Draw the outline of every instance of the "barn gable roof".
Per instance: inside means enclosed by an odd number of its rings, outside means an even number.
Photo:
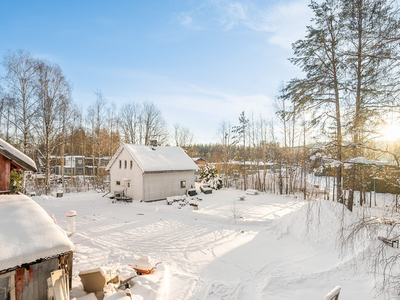
[[[180,147],[161,147],[163,146],[156,147],[128,144],[122,144],[105,169],[109,170],[123,149],[126,149],[138,165],[143,173],[152,172],[182,171],[194,171],[198,169],[197,165],[193,161]]]
[[[34,161],[26,155],[2,139],[0,139],[0,154],[9,159],[16,164],[24,169],[28,171],[37,171],[36,165]]]
[[[0,256],[0,271],[13,268],[42,259],[65,253],[74,250],[74,246],[60,227],[54,223],[53,219],[49,216],[43,208],[30,198],[24,195],[5,195],[0,197],[0,243],[1,247]]]

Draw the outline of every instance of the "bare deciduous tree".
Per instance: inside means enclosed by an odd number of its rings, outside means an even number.
[[[5,83],[6,92],[8,100],[8,106],[11,106],[15,112],[12,119],[10,117],[10,109],[4,109],[0,110],[0,113],[7,118],[8,122],[12,122],[22,136],[21,141],[23,152],[27,153],[28,143],[29,145],[35,115],[37,110],[37,95],[36,91],[37,87],[37,67],[38,65],[36,61],[29,52],[20,50],[16,52],[9,52],[6,54],[2,63],[6,70]]]
[[[139,144],[139,131],[141,119],[140,116],[140,108],[134,101],[129,103],[125,104],[121,107],[119,116],[120,120],[120,124],[124,138],[124,142],[132,144]]]
[[[189,128],[183,126],[176,123],[173,125],[174,129],[174,133],[173,131],[175,145],[181,147],[185,148],[189,147],[193,144],[194,140],[194,134],[191,132]]]
[[[37,125],[39,141],[43,148],[44,159],[45,163],[45,177],[46,193],[50,193],[50,176],[51,170],[50,157],[56,147],[59,146],[59,141],[57,140],[62,132],[63,124],[63,110],[66,110],[71,96],[71,90],[70,85],[62,73],[61,68],[57,65],[52,65],[44,61],[39,61],[37,64],[38,75],[37,90],[38,104]]]

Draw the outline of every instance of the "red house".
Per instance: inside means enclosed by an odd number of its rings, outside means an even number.
[[[204,159],[200,157],[198,158],[192,158],[195,163],[200,166],[202,166],[206,165],[207,161]]]
[[[23,153],[12,146],[8,143],[1,139],[0,140],[0,194],[5,194],[10,192],[10,175],[12,170],[32,171],[36,172],[37,170],[35,162],[30,158]]]

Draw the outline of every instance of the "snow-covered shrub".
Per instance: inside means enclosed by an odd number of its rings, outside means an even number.
[[[20,170],[12,170],[10,176],[10,189],[13,194],[18,192],[21,191],[22,181],[23,172]]]
[[[203,183],[209,184],[211,188],[216,189],[221,189],[223,185],[222,183],[222,179],[221,179],[215,166],[215,165],[210,164],[206,164],[204,167],[200,167],[200,182]]]

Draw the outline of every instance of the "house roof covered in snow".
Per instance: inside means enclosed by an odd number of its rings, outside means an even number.
[[[0,256],[0,271],[17,267],[23,264],[35,262],[36,260],[43,259],[64,253],[74,250],[74,246],[61,228],[55,224],[53,220],[46,212],[43,208],[30,198],[24,195],[6,195],[0,197],[0,243],[1,247]]]
[[[127,144],[122,144],[113,157],[105,169],[109,170],[123,149],[126,149],[144,173],[149,172],[159,172],[176,171],[197,170],[198,168],[192,159],[179,147],[163,147],[161,146],[157,147],[137,145]]]
[[[19,166],[28,171],[37,171],[36,165],[34,161],[26,155],[5,141],[1,139],[0,140],[0,154],[1,154],[6,157]]]
[[[195,157],[197,158],[192,158],[193,161],[207,161],[205,159],[200,157]]]

